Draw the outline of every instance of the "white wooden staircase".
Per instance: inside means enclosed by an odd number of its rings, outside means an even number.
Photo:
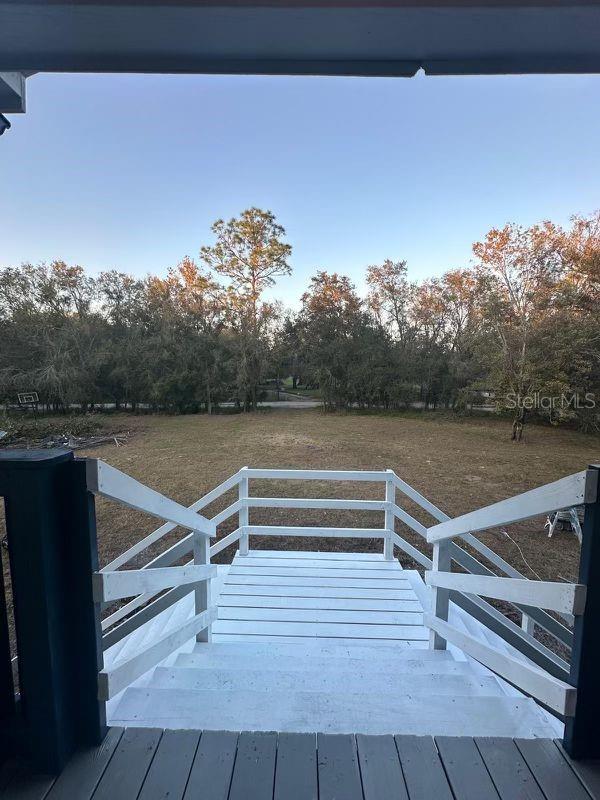
[[[109,613],[102,619],[104,666],[99,675],[99,698],[106,701],[110,724],[142,727],[299,732],[518,737],[555,737],[563,732],[562,720],[575,716],[577,694],[566,659],[533,634],[541,628],[567,651],[574,645],[573,620],[586,609],[586,585],[528,580],[472,533],[597,500],[598,471],[582,472],[453,520],[390,470],[354,471],[241,469],[187,509],[102,462],[88,461],[88,490],[159,517],[164,523],[93,576],[96,601]],[[383,527],[345,528],[251,524],[251,509],[339,509],[384,514]],[[249,481],[330,481],[336,493],[346,481],[384,484],[385,499],[262,497],[250,494]],[[249,549],[249,538],[258,536],[383,541],[383,553]],[[190,531],[139,569],[122,568],[179,526]],[[428,528],[401,506],[398,492],[437,522]],[[210,518],[199,513],[231,490],[238,498]],[[402,535],[407,527],[433,547],[433,558]],[[210,559],[233,545],[239,547],[231,564],[215,566]],[[239,526],[210,545],[219,525],[237,515]],[[522,617],[520,626],[485,598],[500,599]],[[424,575],[401,567],[406,556],[424,568]],[[133,598],[115,608],[114,601]]]
[[[112,725],[208,729],[381,734],[401,732],[419,734],[536,737],[557,735],[557,724],[531,699],[519,695],[478,664],[447,650],[430,650],[421,601],[412,586],[422,584],[420,576],[377,554],[270,551],[250,551],[247,557],[236,555],[231,567],[221,567],[212,585],[219,618],[212,624],[212,642],[191,643],[140,678],[109,703],[109,721]],[[107,652],[107,662],[115,664],[192,615],[194,603],[187,597]]]

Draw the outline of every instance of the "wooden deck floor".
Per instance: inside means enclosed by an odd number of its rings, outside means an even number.
[[[317,638],[324,643],[358,639],[389,640],[416,648],[428,647],[428,631],[423,625],[422,606],[398,560],[386,561],[381,554],[365,553],[328,553],[293,551],[251,551],[247,556],[236,555],[224,578],[218,598],[218,621],[213,624],[213,641],[296,641],[309,638]]]
[[[20,765],[6,764],[0,775],[0,797],[4,800],[137,800],[255,800],[581,800],[600,799],[600,764],[596,762],[571,762],[554,740],[475,739],[471,738],[262,733],[112,728],[101,747],[83,751],[73,758],[59,778],[30,774]]]

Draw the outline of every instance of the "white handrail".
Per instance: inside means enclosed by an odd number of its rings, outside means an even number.
[[[393,504],[392,510],[395,517],[399,519],[416,532],[425,537],[428,529],[421,523],[397,505]]]
[[[230,489],[231,489],[238,485],[241,479],[240,471],[238,471],[217,486],[206,494],[192,506],[194,510],[199,510],[211,504],[216,499]]]
[[[372,482],[386,481],[390,475],[386,471],[348,470],[311,470],[289,469],[267,469],[245,468],[244,473],[247,478],[258,479],[297,480],[353,481]]]
[[[560,612],[581,615],[584,611],[587,588],[579,584],[486,576],[460,573],[426,571],[425,580],[427,585],[444,589],[527,605]]]
[[[178,526],[174,523],[168,522],[163,525],[135,544],[104,567],[102,571],[108,571],[117,569],[129,561],[145,549],[172,531]],[[230,489],[236,486],[240,481],[240,473],[237,472],[188,507],[188,511],[198,511],[205,507]],[[210,520],[217,525],[216,517]]]
[[[219,525],[230,517],[238,513],[242,506],[242,502],[238,500],[236,501],[214,516],[211,521],[216,525]]]
[[[436,519],[443,521],[449,520],[451,518],[432,503],[420,493],[407,483],[398,477],[395,472],[390,471],[392,481],[398,490],[411,499]]]
[[[522,573],[513,567],[490,548],[470,533],[459,535],[462,540],[484,556],[489,561],[508,576],[519,579],[525,579]],[[393,480],[397,487],[431,514],[442,520],[450,519],[447,515],[426,500],[426,504],[420,502],[421,495],[404,482],[399,480]],[[431,568],[431,560],[403,539],[396,534],[395,545],[418,563],[427,568]],[[393,509],[395,516],[424,538],[427,538],[427,528],[417,520],[394,503]],[[465,558],[478,564],[474,558],[455,544],[451,552],[452,558],[465,568],[470,571],[469,564],[464,563]],[[554,625],[554,619],[541,609],[535,614],[535,622],[542,627],[546,627],[550,624]],[[573,618],[571,614],[560,614],[567,623],[572,624]],[[568,644],[564,639],[557,635],[556,630],[548,630],[564,644]]]
[[[375,511],[385,511],[389,505],[386,501],[370,500],[303,498],[254,497],[249,497],[243,502],[247,508],[275,508],[298,509],[335,509]]]
[[[121,567],[148,547],[176,529],[177,525],[172,522],[166,522],[161,526],[114,559],[100,571],[105,572]],[[220,496],[234,487],[240,482],[240,473],[237,472],[226,480],[221,483],[190,506],[188,507],[188,511],[199,511],[209,505]],[[211,520],[217,525],[215,518]]]
[[[142,675],[187,642],[193,637],[210,626],[217,617],[216,607],[212,607],[195,616],[173,629],[169,630],[158,639],[127,660],[119,661],[111,668],[100,670],[98,678],[99,699],[108,700],[125,688],[134,680]]]
[[[439,542],[450,538],[516,522],[536,516],[583,504],[585,498],[586,470],[521,494],[430,527],[427,532],[427,542],[432,543]]]
[[[384,538],[392,532],[382,528],[343,528],[303,526],[299,527],[271,526],[249,525],[243,528],[243,533],[248,535],[310,537],[355,538]]]
[[[107,602],[146,593],[156,594],[165,589],[208,580],[216,575],[217,571],[215,566],[207,565],[189,565],[176,567],[158,568],[146,570],[131,570],[93,573],[93,591],[96,602]]]
[[[535,666],[514,658],[506,653],[502,653],[490,646],[444,621],[426,612],[423,623],[444,640],[452,643],[485,666],[562,716],[574,716],[577,690],[568,683],[552,676]]]
[[[210,547],[210,557],[216,555],[224,549],[240,539],[243,534],[243,530],[239,527]]]
[[[114,626],[118,622],[131,615],[143,606],[157,598],[157,592],[147,592],[139,595],[122,606],[101,621],[101,628],[103,632]],[[191,560],[184,564],[184,566],[192,565],[195,561]],[[153,567],[147,565],[141,569],[153,569]]]
[[[96,494],[110,498],[125,505],[205,535],[216,535],[216,526],[212,521],[155,491],[128,475],[98,459],[88,459],[86,463],[86,476],[88,490]]]

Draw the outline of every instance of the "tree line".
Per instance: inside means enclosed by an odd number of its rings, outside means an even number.
[[[37,391],[48,408],[59,410],[108,402],[135,410],[141,406],[177,412],[212,411],[228,400],[245,410],[255,409],[265,382],[292,375],[294,386],[319,388],[327,409],[424,406],[465,410],[478,396],[513,414],[516,436],[529,410],[555,423],[570,421],[587,430],[599,429],[600,418],[600,324],[600,213],[572,219],[567,229],[547,221],[527,228],[512,223],[491,231],[473,246],[472,264],[421,282],[410,281],[405,260],[390,260],[366,268],[367,295],[362,297],[347,276],[320,270],[311,278],[298,312],[286,312],[280,303],[265,300],[265,292],[291,272],[291,246],[273,213],[252,207],[230,221],[217,220],[212,227],[213,243],[201,248],[198,260],[186,257],[164,277],[137,278],[114,270],[92,277],[81,267],[58,262],[0,268],[0,399],[13,403],[17,392]]]

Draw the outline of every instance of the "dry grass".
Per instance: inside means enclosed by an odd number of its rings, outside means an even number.
[[[105,446],[89,452],[188,505],[244,465],[277,468],[368,469],[391,468],[452,517],[579,470],[600,457],[600,439],[569,431],[531,426],[521,444],[511,443],[507,423],[496,419],[459,419],[436,415],[327,415],[317,411],[276,411],[248,415],[129,418],[129,427],[140,428],[126,447]],[[558,533],[549,541],[543,529],[543,519],[511,527],[510,534],[520,546],[526,559],[542,579],[574,578],[577,572],[578,544],[572,533]],[[101,500],[98,504],[98,523],[101,563],[106,562],[157,526],[153,520]],[[252,484],[251,493],[266,495],[330,496],[376,498],[381,496],[381,486],[366,484],[332,484],[264,481]],[[381,515],[336,511],[320,512],[260,510],[251,512],[256,523],[280,521],[287,524],[382,525]],[[365,545],[359,541],[278,539],[254,540],[252,546],[273,548],[360,549]],[[497,531],[481,535],[490,546],[527,575],[533,577],[514,544]],[[432,519],[409,502],[404,506],[427,525]],[[208,509],[213,514],[233,499],[233,491]],[[422,542],[401,525],[397,530],[416,544]],[[218,533],[223,536],[236,525],[232,519]],[[380,548],[380,542],[366,543],[373,549]],[[224,551],[224,560],[230,560],[231,551]]]
[[[600,460],[600,438],[565,430],[530,426],[521,445],[510,442],[508,423],[495,418],[461,419],[440,414],[372,415],[345,414],[329,415],[316,410],[275,411],[246,415],[115,418],[115,429],[129,428],[134,435],[125,447],[108,445],[77,454],[101,458],[187,506],[244,465],[275,468],[372,469],[390,468],[450,515],[457,515],[585,468],[588,463]],[[510,533],[539,577],[546,580],[576,579],[579,544],[571,533],[557,533],[551,541],[545,536],[542,519],[510,527]],[[158,526],[156,520],[100,499],[97,508],[100,560],[103,565]],[[251,492],[260,495],[382,498],[382,487],[371,484],[272,482],[253,482]],[[281,511],[262,509],[251,512],[251,521],[273,523],[380,527],[382,514],[335,511]],[[250,545],[255,548],[284,549],[380,550],[382,541],[255,538]],[[528,577],[534,577],[515,544],[496,530],[480,535],[485,542]],[[402,503],[407,510],[427,525],[433,521],[412,503]],[[234,499],[232,491],[208,508],[211,516]],[[423,549],[422,539],[398,523],[397,531]],[[233,519],[218,529],[221,537],[236,526]],[[233,546],[219,555],[216,561],[231,561]],[[148,551],[144,561],[166,547],[164,542]],[[407,558],[400,559],[407,566],[414,566]]]

